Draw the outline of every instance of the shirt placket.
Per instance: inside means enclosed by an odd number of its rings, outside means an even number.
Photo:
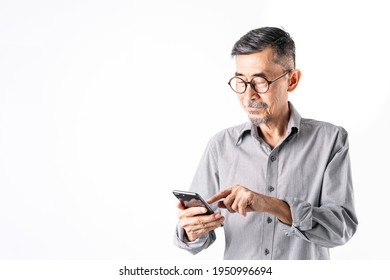
[[[275,227],[274,226],[275,221],[275,217],[268,213],[264,213],[263,225],[262,254],[263,259],[272,259],[273,251],[273,244]],[[269,154],[267,166],[266,183],[267,187],[266,188],[266,195],[274,197],[276,196],[276,190],[278,175],[278,164],[279,150],[280,149],[276,148]]]

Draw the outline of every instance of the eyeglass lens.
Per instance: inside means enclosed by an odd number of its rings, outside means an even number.
[[[261,77],[255,77],[251,82],[252,87],[254,88],[256,92],[261,93],[266,92],[268,89],[268,81]],[[242,79],[238,77],[233,77],[230,81],[230,85],[233,90],[238,93],[244,93],[246,89],[248,83],[246,82]]]

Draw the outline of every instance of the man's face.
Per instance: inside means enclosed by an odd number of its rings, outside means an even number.
[[[286,112],[288,112],[288,93],[289,75],[287,75],[270,85],[268,91],[264,94],[257,94],[252,87],[248,84],[245,92],[237,95],[242,107],[247,113],[252,122],[257,126],[275,120],[280,117],[283,117]],[[236,76],[237,76],[248,82],[252,80],[253,77],[260,76],[266,78],[269,82],[282,75],[285,71],[281,66],[273,62],[273,51],[270,47],[257,53],[246,55],[236,55]]]

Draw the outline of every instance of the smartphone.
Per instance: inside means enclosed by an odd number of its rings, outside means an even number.
[[[173,193],[179,200],[181,203],[185,208],[196,207],[205,207],[207,210],[206,214],[213,214],[214,212],[211,208],[210,206],[198,193],[185,191],[174,190]]]

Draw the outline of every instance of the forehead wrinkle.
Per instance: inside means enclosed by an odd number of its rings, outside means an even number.
[[[238,55],[235,57],[236,67],[236,74],[239,74],[239,76],[243,76],[248,78],[259,77],[265,78],[274,76],[274,74],[278,72],[278,68],[284,68],[274,61],[275,55],[275,51],[270,47],[268,47],[263,50],[259,52],[254,53],[245,55]]]

